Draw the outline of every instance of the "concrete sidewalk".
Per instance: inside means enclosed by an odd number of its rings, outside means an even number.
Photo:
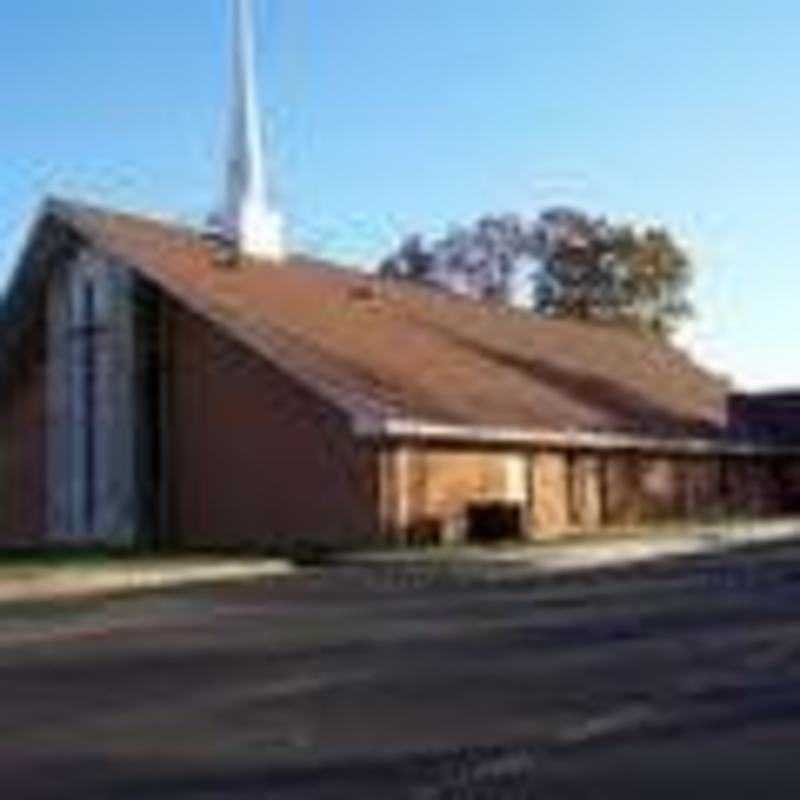
[[[582,538],[548,543],[505,545],[493,547],[452,547],[366,551],[337,555],[330,560],[334,566],[403,569],[462,569],[467,573],[486,570],[499,576],[510,570],[518,574],[570,574],[595,569],[622,567],[673,558],[718,554],[750,546],[800,541],[800,519],[642,531],[607,533],[595,539]],[[99,562],[5,566],[0,561],[0,604],[89,597],[209,583],[233,582],[297,574],[297,569],[289,560],[202,557],[151,558]]]
[[[278,559],[187,558],[153,559],[92,563],[69,563],[58,565],[0,566],[0,603],[8,603],[89,597],[122,592],[145,591],[196,584],[238,581],[294,574],[295,569],[291,562]]]
[[[357,566],[454,566],[475,567],[486,566],[522,568],[533,573],[550,574],[575,572],[652,562],[668,558],[720,554],[740,548],[762,544],[800,541],[800,518],[775,521],[749,522],[675,528],[664,528],[648,532],[641,530],[602,534],[595,539],[584,538],[541,543],[502,545],[493,547],[463,546],[385,551],[368,551],[346,554],[337,558],[336,563]]]

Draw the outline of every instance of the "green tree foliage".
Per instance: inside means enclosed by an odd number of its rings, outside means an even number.
[[[519,266],[529,249],[526,227],[522,219],[513,214],[500,217],[484,217],[470,228],[455,228],[445,237],[429,246],[417,235],[408,237],[397,250],[380,265],[379,271],[383,276],[410,279],[486,300],[512,301],[513,280],[519,272]]]
[[[618,231],[616,247],[617,257],[623,277],[621,314],[632,322],[661,335],[668,336],[672,334],[681,321],[691,317],[694,313],[688,294],[691,285],[693,269],[689,256],[674,240],[667,231],[661,228],[648,228],[639,234],[626,226]]]
[[[615,225],[571,208],[548,209],[535,219],[527,222],[514,215],[481,218],[472,228],[459,228],[429,246],[420,236],[411,237],[379,267],[381,275],[418,281],[480,299],[520,303],[513,287],[529,285],[522,302],[539,315],[623,323],[667,338],[693,310],[687,296],[693,272],[689,257],[664,228],[637,229],[629,225]]]
[[[538,263],[533,282],[533,309],[541,315],[570,317],[585,320],[596,318],[609,319],[616,317],[620,293],[614,262],[615,233],[604,221],[591,219],[582,212],[569,209],[553,209],[542,213],[537,226],[537,243],[535,251]]]
[[[384,277],[408,279],[423,283],[437,284],[436,276],[437,272],[434,253],[426,247],[422,237],[414,234],[404,240],[397,251],[383,261],[379,267],[379,273]]]

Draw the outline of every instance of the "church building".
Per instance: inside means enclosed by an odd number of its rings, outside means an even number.
[[[800,506],[800,449],[767,439],[733,435],[727,420],[728,386],[667,343],[614,325],[551,319],[333,265],[286,248],[282,219],[271,202],[256,90],[251,9],[246,0],[236,0],[234,93],[226,199],[206,230],[56,199],[45,201],[17,265],[0,313],[0,546],[101,545],[150,547],[225,547],[287,545],[308,541],[337,547],[389,543],[483,541],[506,537],[535,540],[665,521],[789,514]]]

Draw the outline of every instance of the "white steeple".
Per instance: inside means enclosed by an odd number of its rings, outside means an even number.
[[[252,0],[232,0],[234,41],[231,110],[224,205],[219,220],[224,236],[232,241],[244,253],[276,260],[284,256],[283,220],[270,201],[263,133],[257,88],[255,42]]]

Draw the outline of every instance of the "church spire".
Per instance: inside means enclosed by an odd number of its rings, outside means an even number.
[[[255,42],[252,0],[232,0],[234,41],[232,94],[229,139],[226,168],[225,198],[220,222],[223,234],[243,252],[252,255],[278,260],[284,256],[282,216],[271,206],[267,181],[267,168],[257,87]]]

